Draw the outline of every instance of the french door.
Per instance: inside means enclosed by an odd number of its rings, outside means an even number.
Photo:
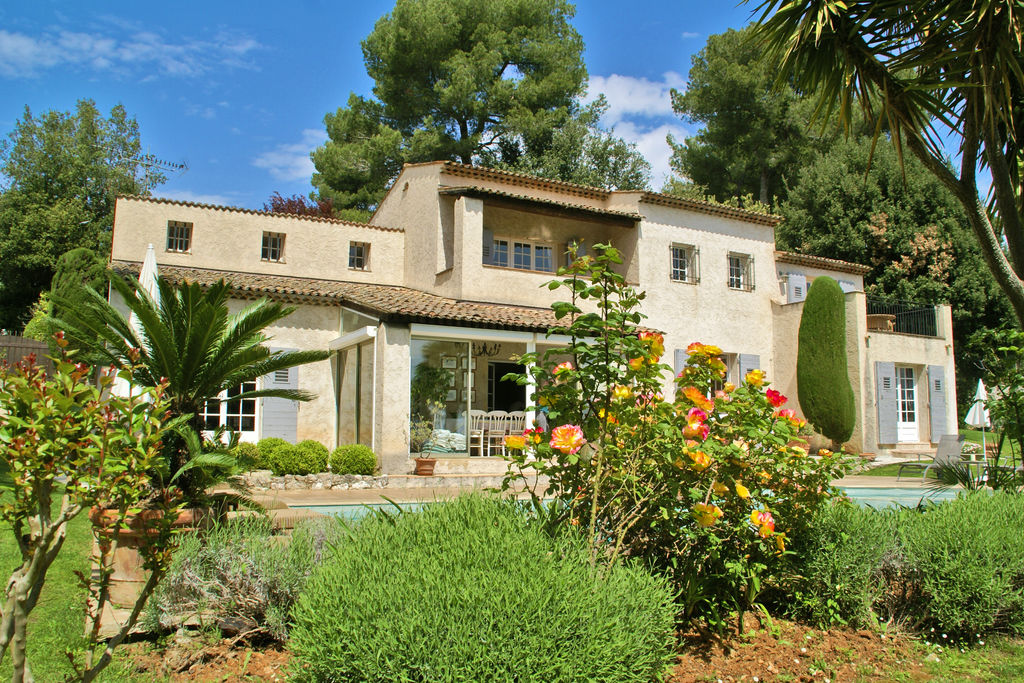
[[[919,428],[917,414],[916,389],[914,371],[913,367],[904,367],[896,366],[897,407],[897,437],[899,442],[919,442]]]

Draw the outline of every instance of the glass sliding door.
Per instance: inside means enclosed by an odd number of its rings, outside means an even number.
[[[450,456],[468,456],[467,438],[468,422],[468,410],[471,394],[469,366],[470,356],[470,342],[415,338],[411,342],[410,385],[411,392],[410,415],[410,452],[415,453],[446,454]]]

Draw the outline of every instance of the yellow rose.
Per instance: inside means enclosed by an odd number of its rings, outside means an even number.
[[[738,496],[743,499],[748,499],[750,496],[749,490],[740,482],[735,482],[735,490]]]

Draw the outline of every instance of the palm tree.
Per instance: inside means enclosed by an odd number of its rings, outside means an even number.
[[[965,210],[988,266],[1013,307],[1020,326],[1024,327],[1024,198],[1021,182],[1024,174],[1024,37],[1024,9],[1019,0],[969,1],[937,0],[762,0],[758,8],[763,13],[755,35],[765,42],[769,56],[781,62],[780,79],[791,79],[797,88],[818,94],[817,115],[826,118],[834,112],[847,130],[855,102],[876,125],[876,138],[885,124],[902,160],[904,145],[954,194]],[[978,195],[977,171],[987,165],[993,186],[988,206]],[[959,170],[949,163],[943,149],[942,139],[959,140]]]
[[[222,280],[204,289],[195,283],[177,286],[158,276],[156,301],[136,281],[110,273],[109,282],[138,321],[139,332],[129,319],[94,290],[72,306],[64,306],[56,325],[63,330],[70,344],[92,362],[114,365],[130,373],[131,383],[152,388],[166,381],[165,396],[169,399],[172,416],[188,415],[192,434],[179,435],[165,442],[168,481],[175,481],[191,501],[201,500],[207,487],[233,471],[224,454],[203,460],[198,452],[198,436],[202,431],[201,408],[223,391],[280,370],[328,358],[328,351],[270,352],[264,345],[266,328],[291,314],[295,309],[262,298],[230,316],[227,304],[231,285]],[[233,401],[272,396],[306,402],[315,396],[299,389],[258,389],[231,396]]]

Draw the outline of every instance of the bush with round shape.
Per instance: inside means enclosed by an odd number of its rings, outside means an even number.
[[[322,445],[315,442],[312,444],[304,442],[304,444],[280,446],[273,451],[269,465],[276,476],[313,474],[326,471],[327,461],[327,451]]]
[[[479,680],[600,681],[650,681],[658,678],[672,658],[675,608],[669,584],[631,562],[620,562],[610,568],[590,567],[586,545],[575,532],[554,538],[530,521],[517,503],[470,495],[391,518],[375,515],[360,522],[327,562],[314,572],[294,609],[290,644],[296,680],[475,681]]]
[[[820,275],[812,282],[805,299],[798,335],[797,384],[800,407],[808,421],[823,435],[833,441],[833,448],[837,449],[852,436],[856,420],[856,403],[848,375],[845,306],[845,299],[842,289],[834,279]]]
[[[324,445],[317,441],[311,439],[307,439],[298,443],[297,446],[312,453],[315,453],[317,458],[322,458],[324,463],[324,471],[326,467],[329,456],[329,450]]]
[[[271,469],[272,455],[277,448],[291,445],[288,441],[275,437],[268,437],[259,440],[257,443],[257,448],[259,452],[259,459],[258,466],[263,469]]]
[[[247,470],[257,469],[260,467],[261,459],[260,453],[256,444],[249,442],[239,442],[231,452],[237,460],[240,466]]]
[[[360,444],[351,444],[337,447],[330,455],[330,465],[332,473],[341,474],[372,475],[376,467],[376,457],[370,447]]]

